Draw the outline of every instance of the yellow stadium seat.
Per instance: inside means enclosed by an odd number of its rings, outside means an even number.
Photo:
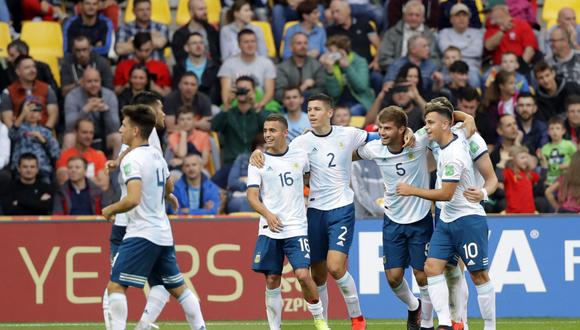
[[[479,13],[480,19],[481,23],[482,21],[482,26],[485,26],[485,22],[486,16],[484,12],[484,6],[482,0],[475,0],[476,7]]]
[[[219,25],[220,21],[220,17],[222,8],[221,5],[221,1],[217,0],[206,0],[207,7],[208,13],[208,22],[213,25]],[[179,0],[176,16],[176,24],[179,26],[183,25],[189,22],[190,18],[189,4],[189,0]]]
[[[299,23],[299,21],[289,21],[285,23],[283,30],[283,34],[280,46],[280,47],[279,53],[281,57],[284,49],[286,33],[288,29],[289,28]]]
[[[251,21],[253,22],[251,23],[260,28],[263,32],[266,44],[266,46],[268,50],[268,56],[272,58],[276,57],[276,50],[273,36],[272,29],[270,23],[262,21]]]
[[[56,58],[60,58],[64,56],[63,45],[63,32],[60,24],[56,22],[42,21],[27,21],[23,23],[22,30],[20,38],[27,43],[30,49],[30,55],[35,58],[39,56],[51,56]]]
[[[40,54],[42,55],[31,55],[35,60],[40,61],[45,63],[49,66],[52,73],[58,86],[60,87],[61,85],[61,81],[59,65],[58,58],[55,56],[48,55],[44,55]]]
[[[242,217],[246,217],[259,218],[260,216],[260,214],[256,212],[233,212],[228,214],[231,216]]]
[[[370,48],[370,52],[372,57],[376,56],[377,50],[371,43]],[[374,21],[370,20],[369,23],[375,32],[377,32],[376,23]]]
[[[547,27],[549,28],[556,24],[558,12],[561,8],[566,7],[572,8],[576,13],[580,13],[580,0],[571,0],[567,1],[555,0],[544,0],[542,11],[542,17],[543,21],[547,23]],[[576,22],[580,25],[580,15],[576,14]]]
[[[0,22],[0,57],[7,57],[7,47],[8,45],[12,40],[10,33],[8,24],[3,22]]]
[[[151,0],[151,19],[156,22],[169,25],[172,21],[172,19],[168,0]],[[125,10],[125,15],[124,19],[126,23],[134,21],[135,17],[133,11],[133,0],[127,0],[127,6]]]
[[[350,126],[359,128],[363,128],[365,121],[365,116],[352,116],[350,122]]]

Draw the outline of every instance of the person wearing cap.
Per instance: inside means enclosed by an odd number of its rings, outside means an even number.
[[[469,86],[468,82],[469,78],[468,74],[469,68],[467,64],[463,60],[459,60],[454,62],[449,68],[450,75],[451,81],[443,86],[443,87],[440,91],[440,96],[444,96],[452,103],[454,107],[457,107],[458,101],[458,97],[461,92],[462,88]]]
[[[467,6],[471,15],[470,14],[469,21],[469,27],[477,29],[481,29],[483,27],[481,22],[478,8],[475,0],[449,0],[441,2],[439,5],[438,22],[438,30],[440,31],[446,28],[452,27],[450,20],[452,15],[451,14],[451,10],[456,3],[461,3]]]
[[[367,122],[374,122],[379,111],[379,110],[392,105],[398,106],[404,110],[408,119],[407,127],[408,127],[415,131],[424,126],[423,115],[423,110],[413,98],[413,94],[409,87],[411,83],[404,78],[400,77],[395,80],[392,87],[388,89],[384,86],[380,93],[377,96],[367,116]]]
[[[464,3],[457,3],[450,9],[450,19],[452,27],[443,29],[439,33],[437,42],[439,49],[442,53],[450,46],[456,46],[461,52],[462,60],[470,66],[480,69],[481,65],[483,49],[483,29],[469,27],[471,14],[469,8]]]

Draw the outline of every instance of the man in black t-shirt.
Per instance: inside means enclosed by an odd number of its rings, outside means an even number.
[[[198,91],[199,85],[197,76],[192,72],[184,72],[178,84],[178,89],[173,91],[165,97],[163,104],[166,115],[165,120],[166,127],[168,132],[173,132],[175,128],[178,109],[184,105],[188,105],[192,107],[195,117],[195,128],[201,130],[206,131],[210,131],[210,120],[212,115],[211,106],[211,101],[209,97],[203,93]]]

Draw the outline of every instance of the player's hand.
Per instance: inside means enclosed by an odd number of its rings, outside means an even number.
[[[396,189],[396,193],[401,196],[411,196],[412,194],[413,186],[403,182],[401,182],[397,184]]]
[[[170,205],[172,209],[176,212],[179,210],[179,204],[178,200],[174,194],[172,193],[166,197],[166,202]]]
[[[403,148],[408,147],[413,147],[415,144],[415,137],[413,132],[412,129],[408,128],[407,128],[404,134],[404,141]]]
[[[270,231],[277,233],[281,232],[283,230],[283,226],[281,221],[280,220],[276,215],[272,214],[266,217],[266,218]]]
[[[474,203],[478,203],[482,201],[484,197],[483,192],[479,189],[474,187],[470,187],[465,191],[464,191],[463,195],[469,202]]]
[[[114,216],[112,212],[112,205],[108,206],[103,209],[102,210],[102,214],[105,219],[110,222],[114,220]]]
[[[250,159],[250,164],[258,168],[262,168],[265,164],[265,158],[263,153],[259,150],[254,150],[256,151],[252,152]]]
[[[110,171],[114,171],[119,165],[119,164],[117,160],[108,160],[105,165],[105,172],[108,176],[110,172]]]
[[[476,126],[474,118],[471,116],[466,116],[465,120],[463,122],[463,128],[465,131],[466,137],[467,139],[471,138],[476,131]]]

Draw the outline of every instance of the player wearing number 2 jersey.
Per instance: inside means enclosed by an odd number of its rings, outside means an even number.
[[[254,271],[264,273],[266,280],[266,306],[268,321],[271,330],[280,330],[283,301],[280,287],[284,258],[286,255],[301,286],[309,310],[314,317],[316,330],[328,330],[323,309],[316,286],[310,275],[310,251],[307,233],[307,222],[303,194],[304,184],[303,177],[309,170],[308,156],[301,150],[288,147],[286,140],[288,133],[287,120],[280,114],[270,114],[264,122],[264,138],[266,147],[265,164],[261,169],[252,165],[248,166],[247,193],[249,204],[260,214],[259,233],[252,266]]]

